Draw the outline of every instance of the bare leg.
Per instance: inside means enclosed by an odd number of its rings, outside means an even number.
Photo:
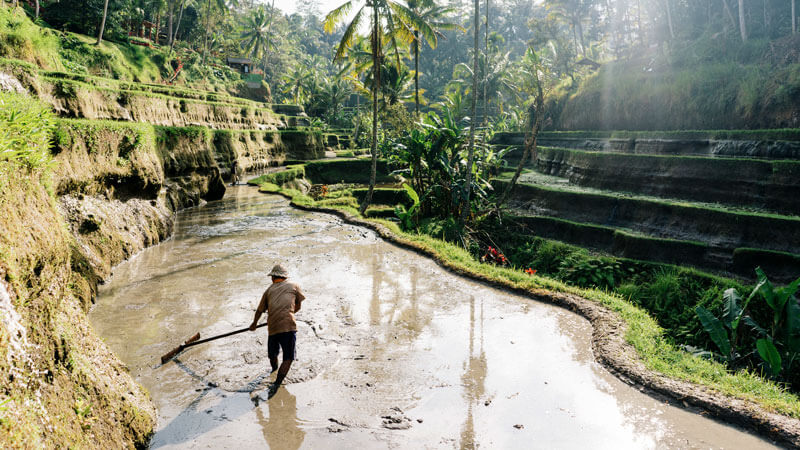
[[[274,384],[276,388],[281,385],[291,367],[293,360],[286,360],[282,362],[280,367]]]
[[[277,374],[276,381],[270,386],[268,396],[271,399],[277,392],[279,388],[286,376],[292,364],[293,360],[284,360],[281,364]]]

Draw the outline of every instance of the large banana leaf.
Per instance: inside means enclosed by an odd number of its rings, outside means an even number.
[[[696,312],[704,328],[709,334],[712,340],[717,346],[722,354],[727,360],[731,359],[732,350],[727,331],[720,320],[718,319],[710,312],[702,306],[697,306]]]
[[[770,370],[773,376],[777,376],[781,371],[781,357],[776,347],[770,340],[762,338],[758,340],[756,344],[759,355],[764,361]]]

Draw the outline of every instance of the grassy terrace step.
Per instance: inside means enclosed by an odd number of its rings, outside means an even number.
[[[625,229],[657,238],[702,242],[715,249],[731,252],[735,249],[746,247],[800,254],[800,218],[730,209],[708,204],[670,201],[644,196],[626,196],[573,186],[559,186],[552,182],[552,178],[533,173],[529,181],[539,181],[541,184],[529,184],[525,180],[516,187],[510,204],[517,210],[527,215],[556,217],[578,223],[600,225],[617,229]],[[507,180],[495,180],[495,185],[500,188]]]
[[[783,129],[744,130],[680,130],[648,131],[628,131],[624,130],[604,131],[600,130],[592,131],[541,131],[538,136],[542,138],[569,138],[592,139],[663,139],[686,140],[735,140],[800,141],[800,128],[785,128]],[[521,132],[501,132],[494,135],[496,139],[505,136],[523,136]]]
[[[800,131],[796,129],[778,130],[691,131],[673,132],[541,132],[538,136],[538,143],[543,146],[559,147],[588,150],[644,154],[749,157],[800,159]],[[524,133],[496,133],[491,141],[495,146],[521,146],[524,141]]]
[[[18,78],[26,88],[53,106],[54,110],[63,117],[147,122],[167,126],[203,126],[222,129],[273,129],[291,127],[300,127],[310,125],[307,116],[288,116],[275,113],[270,109],[270,105],[230,96],[167,86],[127,82],[98,77],[39,71],[35,66],[21,61],[4,59],[0,61],[2,70]]]
[[[737,205],[790,214],[800,212],[800,161],[782,160],[763,160],[739,158],[716,158],[681,156],[640,155],[551,148],[542,147],[539,151],[536,167],[542,173],[567,178],[574,184],[614,191],[630,192],[652,196]]]
[[[580,223],[548,216],[520,215],[508,216],[509,228],[514,228],[515,232],[559,241],[607,253],[618,257],[701,268],[709,270],[730,272],[733,268],[733,251],[728,251],[722,261],[712,248],[707,244],[702,242],[653,237],[608,226],[588,223]],[[740,272],[748,277],[752,266]]]
[[[250,107],[270,108],[270,104],[255,101],[247,99],[219,93],[163,84],[139,83],[112,79],[103,77],[73,73],[41,70],[39,73],[41,78],[53,82],[60,80],[67,80],[91,85],[98,88],[103,88],[120,91],[132,91],[157,94],[183,99],[201,100],[209,102],[242,105]],[[302,106],[299,111],[302,112]]]
[[[163,177],[156,169],[129,174],[132,161],[137,168],[157,167],[152,158],[160,158],[171,161],[174,153],[202,150],[213,156],[220,173],[227,177],[233,160],[237,160],[241,169],[249,171],[282,164],[287,158],[302,159],[313,159],[323,156],[322,134],[318,131],[213,130],[202,127],[184,127],[156,126],[145,123],[75,119],[58,119],[54,134],[53,153],[68,155],[78,150],[86,154],[93,154],[95,159],[111,169],[105,174],[96,168],[93,173],[101,173],[98,180],[83,173],[89,168],[78,161],[67,160],[69,165],[56,169],[59,174],[56,191],[60,192],[95,183],[101,184],[124,180],[136,180],[139,191],[147,190],[148,186],[158,185]]]

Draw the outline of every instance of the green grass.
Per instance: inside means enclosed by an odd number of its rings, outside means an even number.
[[[291,165],[287,166],[286,170],[265,174],[247,181],[247,184],[256,186],[260,186],[266,183],[270,185],[281,186],[285,183],[298,178],[304,178],[305,174],[304,165]]]
[[[552,121],[552,127],[561,130],[656,130],[660,129],[683,130],[769,129],[784,126],[787,115],[796,110],[796,93],[800,88],[800,63],[776,65],[761,58],[755,58],[740,62],[725,58],[712,57],[692,64],[678,64],[668,60],[674,56],[656,56],[653,61],[637,59],[609,63],[579,82],[575,88],[556,91],[547,98],[545,107]],[[702,137],[717,138],[798,140],[798,130],[772,132],[722,131],[711,133],[703,132]],[[769,53],[769,43],[762,42],[765,46],[762,53]],[[614,136],[628,138],[633,134],[619,133]]]
[[[365,184],[369,182],[369,178],[371,163],[370,159],[344,160],[330,159],[332,160],[311,161],[306,164],[306,173],[309,180],[315,183],[329,184],[342,183],[358,183]],[[377,183],[389,183],[394,182],[394,178],[389,175],[389,169],[385,160],[379,160],[377,166]]]
[[[41,80],[53,84],[57,90],[57,94],[67,97],[75,97],[78,89],[82,89],[88,91],[98,91],[107,93],[111,97],[117,98],[121,96],[138,96],[161,99],[167,101],[179,101],[182,103],[189,103],[237,109],[242,107],[261,110],[267,109],[271,112],[264,104],[245,100],[246,103],[231,100],[225,101],[219,100],[227,100],[227,97],[213,97],[216,101],[207,100],[201,99],[199,95],[195,98],[191,98],[169,95],[169,91],[163,91],[142,89],[132,90],[122,89],[123,85],[119,85],[118,89],[109,84],[96,86],[83,81],[66,78],[42,77]]]
[[[800,161],[790,160],[769,160],[740,157],[715,157],[682,155],[636,154],[596,151],[591,151],[553,147],[539,147],[540,153],[550,155],[579,155],[588,158],[599,160],[609,160],[616,164],[624,164],[629,161],[644,161],[651,160],[665,162],[706,164],[711,165],[725,165],[742,166],[750,164],[772,166],[774,172],[791,170],[800,166]]]
[[[642,203],[642,207],[655,206],[661,205],[676,208],[684,208],[696,211],[713,211],[730,215],[732,220],[736,220],[736,216],[748,216],[797,222],[800,227],[800,217],[759,211],[753,211],[731,206],[724,206],[717,204],[664,199],[656,197],[626,193],[613,193],[592,188],[572,186],[568,187],[557,187],[548,185],[519,182],[519,185],[544,192],[575,194],[608,199],[625,199]],[[508,172],[500,174],[495,180],[504,184],[509,182],[511,178],[503,178]]]
[[[720,140],[755,140],[778,141],[795,141],[800,140],[800,129],[785,128],[783,129],[741,130],[691,130],[637,131],[613,130],[605,131],[601,130],[589,131],[541,131],[537,137],[556,139],[566,138],[571,139],[663,139],[686,140],[703,140],[707,139]]]
[[[51,159],[49,152],[50,137],[56,121],[49,107],[37,100],[29,97],[12,93],[0,92],[0,163],[23,166],[32,170],[43,167],[49,166]]]
[[[168,50],[164,48],[159,50],[126,43],[103,42],[95,46],[96,38],[35,25],[20,9],[0,8],[0,57],[25,61],[49,72],[67,73],[69,77],[92,76],[141,83],[160,84],[171,76],[173,71],[169,63]],[[184,68],[177,81],[191,88],[218,91],[238,96],[244,83],[238,73],[226,67],[217,68],[202,64],[198,55],[183,55]],[[170,58],[176,58],[176,52]]]
[[[467,273],[501,283],[511,288],[535,292],[540,289],[573,294],[601,304],[618,314],[628,326],[625,338],[635,349],[642,361],[649,369],[669,377],[699,384],[734,397],[749,400],[767,409],[795,418],[800,418],[800,398],[781,385],[745,371],[730,373],[722,364],[694,356],[680,349],[657,322],[646,310],[633,304],[622,297],[605,291],[575,287],[543,276],[530,276],[516,269],[496,266],[479,262],[470,252],[447,242],[427,235],[402,231],[395,222],[378,219],[368,219],[385,226],[402,241],[409,243],[438,259],[448,266]],[[322,206],[309,197],[301,195],[296,191],[282,190],[274,185],[263,185],[260,191],[284,194],[298,204],[306,206]],[[328,204],[324,207],[330,207],[357,214],[356,209],[351,205],[343,207]]]

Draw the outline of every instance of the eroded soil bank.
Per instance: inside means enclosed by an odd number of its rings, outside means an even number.
[[[316,448],[369,447],[488,448],[768,448],[771,443],[646,395],[616,379],[593,360],[590,323],[574,314],[457,277],[426,258],[383,242],[373,232],[347,225],[331,216],[293,210],[282,198],[261,195],[249,187],[230,188],[225,198],[179,214],[173,238],[118,266],[90,315],[93,326],[151,394],[159,410],[159,424],[151,448]],[[289,384],[268,401],[264,391],[270,378],[266,353],[266,333],[263,329],[190,349],[160,368],[157,358],[196,331],[207,336],[246,326],[266,282],[265,274],[276,261],[283,261],[309,297],[299,315],[298,359],[289,376]]]

